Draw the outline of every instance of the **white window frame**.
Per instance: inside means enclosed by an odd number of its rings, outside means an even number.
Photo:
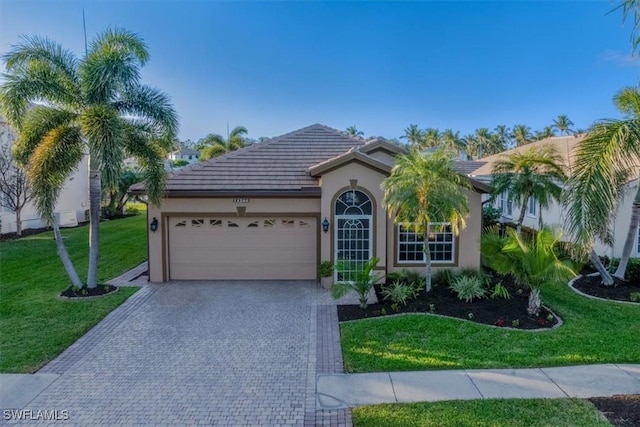
[[[527,216],[529,217],[536,218],[537,216],[537,209],[536,207],[537,201],[534,196],[530,196],[528,200],[527,212]]]
[[[398,265],[417,264],[426,264],[424,257],[424,251],[423,249],[424,241],[417,240],[423,238],[413,231],[407,230],[402,230],[402,225],[398,224],[396,227],[397,238],[396,247],[396,262]],[[420,245],[422,248],[420,252],[422,255],[422,260],[401,260],[401,244],[413,243],[415,242],[401,241],[401,235],[416,234],[416,239],[415,244]],[[451,244],[451,260],[431,260],[432,264],[443,264],[454,265],[456,262],[456,237],[452,231],[443,232],[431,231],[431,226],[451,225],[450,223],[442,222],[429,223],[429,235],[433,234],[451,234],[452,238],[450,242],[441,242],[444,244]],[[438,242],[430,239],[430,243],[437,244]]]
[[[502,216],[509,218],[513,218],[513,202],[508,202],[508,192],[504,192],[500,193],[498,204],[498,207],[501,212]]]

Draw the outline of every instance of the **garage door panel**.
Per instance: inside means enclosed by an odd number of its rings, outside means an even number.
[[[194,280],[219,279],[312,279],[316,278],[317,258],[317,220],[313,218],[233,218],[215,217],[189,218],[171,217],[169,221],[169,262],[171,279]]]

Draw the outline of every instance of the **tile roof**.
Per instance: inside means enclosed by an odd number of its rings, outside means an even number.
[[[312,166],[342,154],[353,148],[364,145],[366,141],[351,137],[340,131],[320,124],[315,124],[310,126],[276,137],[201,163],[186,167],[168,175],[166,190],[168,194],[179,192],[193,193],[240,192],[289,192],[320,191],[318,178],[311,176],[307,170]],[[130,187],[133,193],[144,193],[144,185],[140,183]]]

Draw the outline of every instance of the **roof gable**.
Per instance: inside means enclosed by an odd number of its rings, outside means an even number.
[[[359,148],[354,148],[345,153],[310,167],[308,170],[311,176],[316,177],[321,175],[327,172],[354,162],[360,163],[379,171],[384,174],[388,175],[393,167],[361,152]]]

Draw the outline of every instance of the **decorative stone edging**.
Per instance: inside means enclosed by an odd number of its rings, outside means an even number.
[[[543,305],[542,307],[546,309],[558,320],[557,324],[549,328],[529,329],[515,328],[507,326],[500,327],[495,325],[491,325],[477,322],[457,317],[448,316],[434,313],[419,312],[411,313],[400,313],[388,315],[366,318],[343,321],[338,322],[341,323],[348,323],[366,320],[372,320],[383,319],[392,317],[409,316],[417,315],[419,316],[424,315],[456,320],[487,327],[503,330],[519,331],[536,333],[554,330],[563,325],[563,319],[547,307]]]
[[[82,297],[67,297],[60,295],[58,295],[58,299],[64,301],[79,301],[95,299],[106,297],[116,294],[119,290],[120,288],[114,285],[109,285],[111,286],[115,286],[115,290],[112,291],[106,294]]]
[[[602,298],[587,294],[577,289],[573,286],[575,281],[576,281],[584,275],[579,275],[574,278],[568,282],[568,287],[572,290],[577,294],[591,299],[596,300],[607,302],[612,302],[620,304],[632,305],[636,306],[640,306],[639,302],[626,301],[610,299]],[[592,277],[601,275],[598,273],[592,273],[585,276]]]

